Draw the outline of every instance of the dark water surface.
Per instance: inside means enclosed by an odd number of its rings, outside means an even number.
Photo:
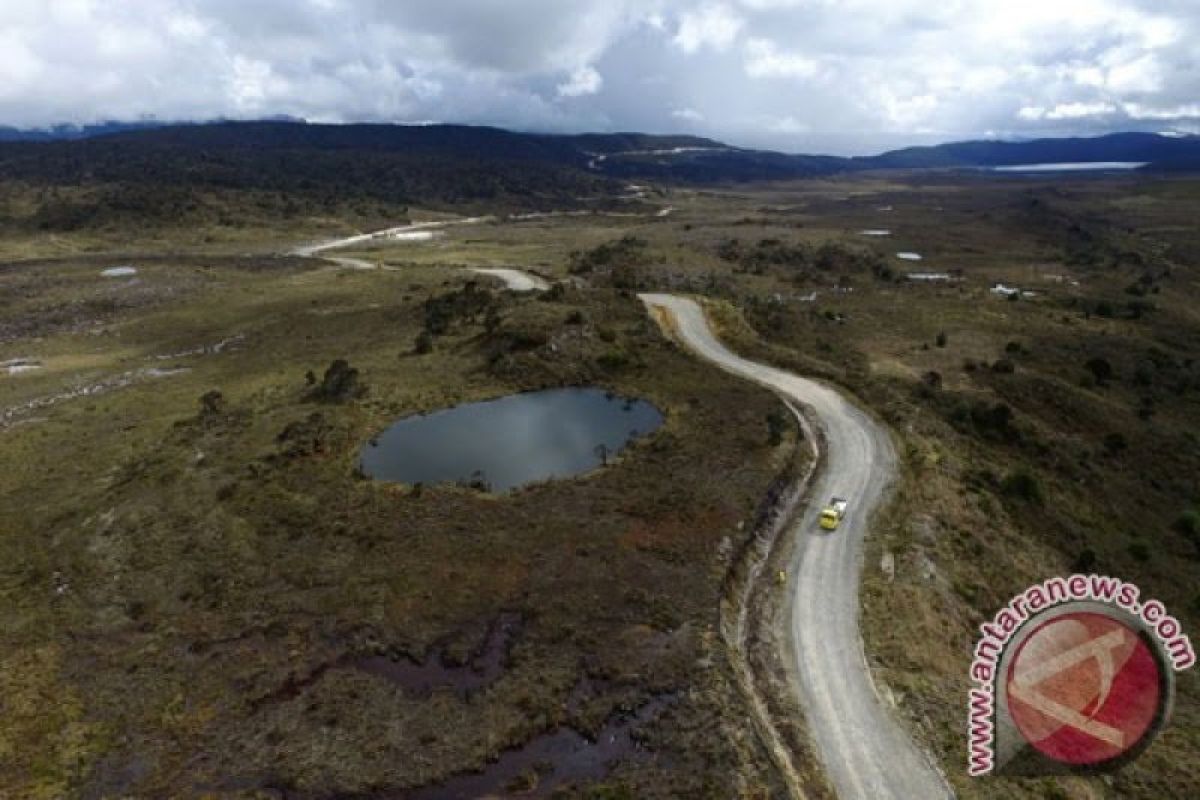
[[[654,431],[663,424],[663,414],[649,402],[618,397],[598,388],[569,388],[514,395],[400,420],[362,448],[360,463],[363,472],[372,478],[406,483],[481,482],[497,493],[544,479],[568,477],[591,470],[625,447],[630,440]]]

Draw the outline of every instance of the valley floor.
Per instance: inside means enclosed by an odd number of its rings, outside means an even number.
[[[672,214],[505,217],[441,228],[429,239],[366,239],[326,256],[355,263],[273,255],[304,243],[405,222],[351,214],[306,232],[296,221],[225,231],[94,231],[19,235],[4,243],[12,262],[0,266],[0,597],[1,795],[38,796],[402,796],[407,792],[570,792],[598,797],[779,796],[786,790],[748,716],[719,629],[726,581],[777,482],[800,473],[807,450],[779,399],[693,358],[661,335],[635,296],[644,290],[701,295],[724,343],[742,356],[839,385],[895,432],[900,484],[865,541],[862,629],[871,672],[904,728],[933,753],[959,797],[1187,797],[1200,783],[1200,692],[1193,672],[1180,674],[1173,722],[1144,757],[1110,778],[966,779],[967,672],[977,626],[1028,584],[1076,569],[1118,575],[1164,601],[1189,631],[1199,630],[1200,320],[1193,300],[1200,295],[1200,187],[1195,182],[1100,178],[1059,185],[1043,179],[892,175],[656,195]],[[597,473],[495,496],[465,486],[405,487],[372,483],[356,473],[358,448],[398,417],[523,390],[584,383],[651,400],[667,413],[667,425]],[[534,273],[547,292],[506,292],[492,274]],[[338,358],[358,372],[351,382],[322,381]],[[809,794],[830,795],[815,763]]]

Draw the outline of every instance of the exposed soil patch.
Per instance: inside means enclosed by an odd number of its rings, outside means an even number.
[[[520,636],[523,623],[519,614],[504,611],[491,623],[483,640],[463,661],[456,661],[450,654],[450,641],[444,640],[435,644],[422,660],[406,655],[347,655],[319,666],[303,677],[293,675],[277,690],[253,702],[251,707],[256,710],[266,705],[295,699],[319,681],[332,669],[346,669],[357,670],[383,679],[402,688],[405,692],[418,697],[426,697],[435,691],[450,690],[464,700],[486,688],[501,676],[514,640]]]
[[[82,397],[94,397],[131,386],[144,381],[168,377],[190,371],[186,368],[149,368],[126,372],[93,383],[80,385],[56,394],[37,398],[20,405],[0,410],[0,431],[12,425],[24,415]]]
[[[502,613],[491,625],[481,647],[474,653],[466,664],[452,664],[444,647],[438,648],[422,661],[377,655],[357,658],[345,663],[349,667],[384,679],[403,688],[407,692],[422,696],[427,695],[436,690],[451,689],[463,699],[493,683],[502,673],[513,640],[519,636],[522,624],[520,616],[514,613]]]
[[[616,764],[651,759],[653,753],[641,745],[639,729],[658,715],[674,698],[660,695],[630,713],[619,712],[611,717],[592,739],[565,725],[536,737],[520,747],[507,751],[481,772],[462,773],[441,783],[407,792],[384,792],[372,796],[373,800],[463,800],[469,798],[515,794],[538,798],[567,785],[599,780],[605,777]]]
[[[40,361],[32,359],[23,359],[19,358],[0,362],[0,371],[4,371],[10,375],[14,375],[39,369],[43,366]]]

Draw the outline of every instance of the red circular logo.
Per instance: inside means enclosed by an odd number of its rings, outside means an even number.
[[[1009,666],[1006,686],[1010,716],[1024,738],[1037,750],[1056,761],[1079,766],[1100,764],[1129,752],[1154,733],[1152,729],[1164,700],[1163,675],[1159,663],[1141,634],[1119,620],[1101,613],[1077,612],[1056,617],[1035,629],[1020,645]]]

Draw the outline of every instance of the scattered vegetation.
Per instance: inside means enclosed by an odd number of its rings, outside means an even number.
[[[622,762],[600,785],[638,797],[779,793],[713,636],[725,536],[740,547],[738,523],[757,505],[784,455],[773,398],[684,355],[657,336],[631,291],[654,286],[712,298],[726,342],[749,355],[844,386],[892,426],[904,455],[898,498],[866,545],[863,626],[875,674],[965,799],[1050,794],[1167,797],[1196,782],[1197,680],[1181,674],[1172,726],[1144,756],[1110,778],[967,781],[961,774],[967,666],[978,625],[1029,583],[1075,569],[1119,575],[1164,601],[1189,633],[1200,628],[1197,592],[1200,363],[1194,301],[1200,294],[1197,185],[1188,179],[1100,178],[1069,184],[939,176],[934,180],[863,176],[843,185],[798,184],[673,195],[674,215],[661,219],[575,217],[453,230],[434,246],[390,245],[381,255],[396,271],[334,272],[302,260],[197,256],[137,260],[140,283],[102,282],[95,273],[115,260],[81,256],[0,269],[0,358],[38,358],[46,367],[2,382],[3,411],[144,367],[190,370],[40,408],[0,431],[0,529],[1,597],[7,609],[0,686],[15,720],[0,748],[0,792],[21,796],[35,767],[49,795],[168,796],[203,786],[278,786],[313,796],[407,788],[487,765],[501,750],[549,730],[599,731],[610,713],[664,695],[677,699],[636,733],[653,762]],[[592,382],[651,398],[669,413],[667,426],[594,477],[527,489],[499,502],[467,487],[381,487],[354,474],[358,449],[397,417],[524,389]],[[56,186],[9,181],[1,192],[9,248],[95,247],[97,224],[130,241],[157,175],[143,184],[105,173],[86,185],[64,167]],[[311,213],[349,228],[409,206],[422,191],[399,191],[402,169],[346,196],[320,176],[334,159],[315,164],[304,189],[202,186],[197,201],[165,193],[165,219],[194,214],[227,232],[239,217],[308,226]],[[526,620],[495,682],[465,700],[451,691],[413,692],[343,661],[371,656],[399,666],[442,653],[468,664],[500,608]],[[458,267],[515,265],[571,280],[536,298],[489,291],[462,280]],[[462,183],[488,207],[559,202],[534,173],[498,184]],[[918,250],[948,282],[897,281],[892,252]],[[851,233],[879,225],[882,206],[895,236],[885,247]],[[215,354],[175,356],[239,333],[244,345]],[[1010,303],[988,292],[997,281],[1034,292]],[[126,212],[111,200],[150,187]],[[136,239],[145,253],[163,240]]]
[[[318,402],[341,403],[363,397],[367,392],[367,387],[360,382],[358,370],[350,366],[346,359],[335,359],[326,370],[321,381],[310,393],[310,397]]]

